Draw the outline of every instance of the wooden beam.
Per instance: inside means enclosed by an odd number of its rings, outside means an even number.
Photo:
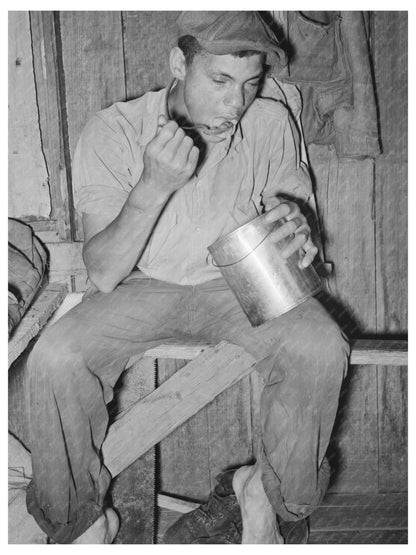
[[[408,362],[408,342],[403,340],[356,339],[358,340],[352,340],[350,362],[351,365],[378,365],[401,366],[407,366]]]
[[[351,346],[350,365],[375,365],[404,366],[408,364],[408,342],[404,340],[364,339],[351,339]],[[177,344],[164,344],[148,350],[144,355],[156,358],[193,359],[210,345],[196,342],[195,343]]]
[[[251,372],[255,364],[255,359],[240,347],[222,341],[215,347],[209,347],[156,390],[137,403],[111,426],[103,446],[103,453],[105,464],[114,477],[140,456],[215,398],[220,393]]]

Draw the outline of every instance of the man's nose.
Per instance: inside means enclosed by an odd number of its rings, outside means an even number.
[[[244,89],[239,87],[235,87],[231,90],[229,90],[225,98],[224,102],[226,106],[229,106],[234,108],[239,109],[243,108],[245,103],[245,98]]]

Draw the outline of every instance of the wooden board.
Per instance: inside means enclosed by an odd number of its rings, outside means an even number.
[[[161,441],[158,447],[159,491],[191,499],[206,499],[210,490],[210,460],[209,455],[207,409],[203,408],[169,435]],[[158,383],[161,385],[187,364],[187,360],[162,359],[158,360]]]
[[[402,337],[407,335],[408,299],[408,285],[407,266],[408,244],[407,216],[408,212],[407,189],[407,34],[407,12],[376,12],[374,18],[374,51],[375,73],[378,89],[380,127],[383,149],[382,155],[376,160],[375,185],[377,298],[377,330],[379,334],[389,334]],[[405,369],[384,367],[378,369],[379,445],[379,491],[405,491],[407,487],[407,374]]]
[[[311,532],[308,544],[391,544],[408,544],[408,534],[407,530],[377,530],[361,531],[347,531],[325,532]]]
[[[378,367],[378,390],[379,424],[378,438],[379,446],[379,492],[403,492],[408,490],[408,383],[407,367]]]
[[[125,84],[122,33],[120,12],[114,11],[98,11],[94,12],[82,11],[60,11],[60,37],[62,44],[62,54],[67,127],[66,147],[71,161],[81,131],[87,120],[93,113],[109,106],[117,101],[124,100],[126,96]],[[76,230],[75,236],[76,240],[82,240],[82,225],[80,215],[74,214]]]
[[[123,24],[123,33],[125,60],[127,99],[136,98],[151,90],[157,90],[166,86],[171,82],[172,77],[169,67],[169,53],[171,48],[175,43],[175,32],[174,25],[177,15],[181,12],[169,11],[137,11],[133,12],[128,11],[122,12]]]
[[[30,216],[41,219],[48,219],[51,211],[48,177],[41,141],[33,68],[29,14],[23,11],[9,11],[9,46],[8,53],[9,75],[9,92],[8,96],[9,110],[9,140],[8,144],[9,152],[9,216],[14,217]]]
[[[326,304],[334,317],[350,337],[359,337],[361,333],[375,333],[376,328],[374,224],[373,217],[373,165],[371,161],[339,160],[333,150],[313,145],[309,149],[311,164],[316,180],[317,201],[322,219],[325,241],[326,259],[334,262],[335,268],[329,280],[333,300]],[[378,486],[377,403],[377,374],[375,366],[362,367],[355,366],[349,370],[349,376],[343,386],[339,409],[329,454],[335,473],[332,484],[333,491],[377,491]]]
[[[408,342],[404,340],[369,339],[357,339],[351,341],[350,365],[357,365],[374,364],[398,366],[407,365],[408,361]]]
[[[42,11],[31,11],[30,17],[32,40],[34,79],[36,84],[36,96],[39,113],[39,121],[43,153],[48,174],[51,198],[51,212],[50,217],[59,236],[60,240],[71,240],[71,200],[68,196],[66,165],[62,129],[62,98],[59,86],[59,69],[54,12]]]
[[[253,439],[252,434],[250,377],[246,377],[219,395],[206,407],[207,419],[207,436],[209,471],[209,491],[205,491],[207,496],[217,483],[216,476],[221,472],[229,468],[234,468],[253,462]],[[184,462],[189,459],[185,458]]]
[[[86,291],[87,272],[82,257],[82,253],[83,243],[79,242],[62,242],[60,243],[51,243],[47,244],[50,255],[49,278],[51,282],[66,282],[70,291]]]
[[[405,495],[399,494],[348,495],[332,494],[326,496],[322,503],[311,516],[309,544],[344,544],[363,543],[367,544],[400,543],[407,543],[407,499]],[[158,495],[158,511],[157,534],[158,543],[162,543],[163,536],[167,529],[183,514],[195,509],[198,505],[163,495]]]
[[[221,342],[217,346],[208,348],[194,360],[189,363],[155,391],[134,406],[111,426],[103,446],[103,454],[106,465],[114,477],[156,443],[160,441],[223,391],[250,373],[252,367],[255,363],[254,358],[239,347]]]
[[[156,473],[155,448],[152,448],[123,471],[113,480],[110,488],[113,505],[118,512],[121,520],[120,528],[115,539],[114,544],[152,544],[154,537],[155,505],[156,493]],[[156,372],[154,360],[145,357],[124,373],[116,388],[117,410],[122,411],[128,410],[132,405],[155,389],[155,380]]]

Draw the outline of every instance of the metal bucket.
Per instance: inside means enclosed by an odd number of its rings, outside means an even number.
[[[237,298],[252,326],[258,326],[291,310],[322,289],[322,282],[312,266],[303,269],[299,268],[300,253],[296,252],[287,259],[283,259],[280,253],[291,239],[286,238],[276,243],[269,238],[271,231],[286,222],[284,218],[276,222],[267,223],[263,214],[213,243],[208,249],[228,284]]]

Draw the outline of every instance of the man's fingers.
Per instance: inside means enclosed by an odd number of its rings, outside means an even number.
[[[151,142],[154,149],[158,150],[162,150],[169,141],[172,140],[176,133],[179,128],[178,124],[174,120],[170,120],[161,127],[158,127],[158,130],[155,136]],[[162,116],[159,116],[160,119]]]
[[[189,154],[188,159],[187,168],[188,170],[192,175],[195,170],[198,162],[199,156],[199,149],[195,146],[193,146]]]
[[[167,143],[164,150],[165,153],[172,158],[176,158],[180,162],[185,163],[188,157],[189,153],[192,148],[194,144],[192,139],[184,133],[186,132],[179,128],[172,140]]]
[[[158,117],[157,124],[158,122],[158,128],[160,128],[167,124],[169,120],[168,119],[165,115],[161,114]]]
[[[300,234],[295,234],[294,238],[282,249],[281,254],[282,258],[287,258],[304,246],[308,240],[308,237],[303,233],[298,233]]]
[[[291,211],[290,205],[286,202],[282,202],[267,212],[265,216],[265,221],[270,224],[289,215]]]
[[[301,268],[305,268],[309,266],[312,262],[318,253],[318,248],[313,243],[310,238],[305,244],[303,247],[304,254],[299,262],[299,267]]]
[[[286,217],[283,224],[278,226],[272,231],[270,235],[271,239],[277,242],[287,237],[299,232],[304,229],[304,230],[309,231],[309,226],[305,223],[305,219],[301,217],[296,217],[291,220],[286,221]]]

